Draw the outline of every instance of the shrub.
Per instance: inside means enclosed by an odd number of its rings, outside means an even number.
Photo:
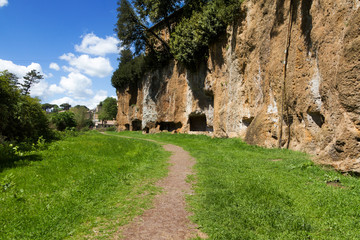
[[[74,128],[77,126],[75,118],[75,114],[73,112],[65,111],[67,112],[63,112],[51,114],[50,119],[51,117],[51,122],[55,125],[56,129],[60,131],[64,131],[65,129],[69,129]]]

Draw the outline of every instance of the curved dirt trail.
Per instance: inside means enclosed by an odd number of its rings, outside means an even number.
[[[168,144],[163,146],[164,149],[172,153],[170,160],[169,172],[168,176],[159,181],[156,185],[162,188],[164,192],[154,197],[154,208],[144,211],[143,215],[137,217],[129,224],[122,227],[113,239],[122,239],[120,235],[121,235],[127,240],[179,240],[188,239],[199,236],[201,238],[206,238],[206,235],[197,230],[197,226],[189,220],[190,213],[186,209],[185,194],[192,194],[191,184],[187,183],[186,180],[187,175],[191,174],[195,161],[189,154],[180,147]],[[137,139],[139,140],[156,141],[144,139]]]

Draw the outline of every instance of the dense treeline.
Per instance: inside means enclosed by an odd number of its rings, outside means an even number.
[[[85,106],[78,105],[74,107],[67,103],[59,105],[46,103],[41,104],[39,99],[30,96],[30,91],[32,86],[40,81],[44,77],[38,72],[32,70],[24,76],[23,80],[19,81],[17,76],[7,71],[0,72],[0,169],[6,165],[8,165],[15,161],[19,160],[19,153],[35,150],[41,145],[42,147],[47,142],[61,138],[67,135],[74,135],[78,131],[88,130],[94,126],[93,118],[93,113]],[[99,120],[112,120],[116,117],[117,109],[116,98],[109,97],[99,104],[103,106],[98,114]]]
[[[0,139],[9,141],[24,142],[35,142],[40,138],[38,137],[51,138],[51,132],[49,128],[49,122],[41,105],[39,99],[33,98],[29,96],[29,90],[32,84],[36,83],[37,80],[43,77],[34,71],[32,71],[24,77],[25,80],[23,84],[18,84],[18,79],[14,74],[4,71],[0,73]]]
[[[242,0],[174,0],[170,1],[166,0],[119,0],[118,15],[118,19],[115,30],[124,48],[121,52],[119,67],[114,73],[112,79],[112,85],[119,90],[124,89],[141,78],[145,70],[160,66],[172,58],[182,63],[189,68],[196,66],[198,62],[206,58],[208,53],[208,47],[211,42],[216,40],[219,35],[225,32],[227,26],[237,18]],[[171,39],[165,39],[163,34],[158,30],[150,27],[161,21],[163,26],[167,31]],[[176,19],[170,19],[176,14]]]

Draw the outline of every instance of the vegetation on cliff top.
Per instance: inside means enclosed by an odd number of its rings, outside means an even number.
[[[114,73],[112,79],[112,85],[119,90],[127,88],[130,84],[139,80],[146,70],[159,67],[165,62],[173,58],[189,67],[204,59],[208,53],[208,47],[210,43],[216,40],[219,35],[225,32],[226,28],[236,17],[239,11],[242,0],[199,0],[191,1],[175,0],[171,1],[159,0],[119,0],[118,19],[115,30],[122,44],[126,48],[121,53],[120,61],[118,69]],[[158,29],[149,27],[160,21],[162,22],[161,28],[167,29],[168,35],[163,33]],[[173,13],[178,13],[175,20],[171,18]]]

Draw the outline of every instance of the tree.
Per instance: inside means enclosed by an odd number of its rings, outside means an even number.
[[[69,129],[77,127],[76,126],[75,114],[73,112],[67,111],[65,112],[55,113],[51,115],[51,122],[55,125],[56,129],[60,131],[64,131],[65,129]]]
[[[215,40],[218,36],[226,31],[226,26],[234,20],[238,14],[242,0],[213,0],[211,1],[205,1],[195,6],[196,11],[192,11],[186,10],[186,12],[192,12],[192,14],[182,19],[177,25],[171,37],[170,46],[172,53],[175,59],[189,66],[197,66],[196,62],[200,61],[205,58],[208,51],[209,44]]]
[[[165,20],[168,28],[169,33],[171,33],[171,28],[170,23],[171,22],[167,21],[167,17],[180,8],[183,1],[177,0],[137,0],[139,1],[135,1],[135,6],[138,11],[141,18],[145,20],[149,18],[152,23],[156,23],[162,20]]]
[[[40,72],[37,72],[36,70],[32,70],[26,74],[23,78],[24,78],[24,83],[21,84],[22,90],[22,94],[25,95],[29,95],[31,86],[32,86],[37,83],[39,83],[42,78],[43,80],[43,75],[40,75]]]
[[[17,86],[17,78],[12,74],[7,71],[2,71],[4,72],[0,72],[0,135],[7,136],[7,130],[12,128],[12,120],[16,113],[17,109],[17,105],[20,100],[20,92]]]
[[[14,74],[5,71],[0,73],[0,135],[11,141],[23,142],[21,141],[33,142],[37,141],[39,137],[50,138],[51,134],[48,121],[44,111],[42,109],[39,99],[31,97],[27,95],[21,95],[19,87],[17,85],[17,79]]]
[[[91,127],[93,124],[92,120],[91,119],[91,113],[90,115],[89,110],[86,106],[82,106],[78,105],[74,107],[69,110],[74,113],[74,118],[76,122],[77,126],[75,127],[79,130],[80,130],[87,127]]]
[[[125,49],[121,51],[120,56],[120,61],[118,69],[114,72],[112,77],[111,80],[112,84],[116,89],[120,90],[125,89],[131,84],[135,83],[140,79],[143,74],[145,68],[144,64],[145,64],[143,55],[137,56],[138,57],[133,57],[131,50],[127,49]]]
[[[42,104],[42,109],[46,112],[52,111],[51,110],[53,107],[53,105],[49,103],[46,103]]]
[[[64,103],[59,106],[62,107],[63,110],[69,110],[71,107],[72,106],[68,103]]]
[[[127,0],[119,0],[118,4],[119,6],[117,10],[118,12],[118,19],[115,30],[117,33],[118,37],[124,46],[125,46],[129,49],[133,47],[135,51],[135,55],[139,55],[140,53],[144,52],[146,47],[151,51],[155,51],[154,50],[151,38],[156,38],[162,45],[164,50],[170,54],[170,49],[168,43],[159,35],[153,31],[147,26],[152,25],[147,22],[151,14],[151,19],[155,20],[160,18],[160,12],[155,13],[155,8],[151,6],[151,1],[145,0],[139,0],[134,2],[135,7]],[[158,6],[161,6],[163,8],[168,7],[174,4],[163,4],[166,2],[164,1],[157,0]],[[161,14],[165,14],[165,12],[171,12],[170,10],[166,11],[162,8]],[[168,1],[171,2],[179,2],[177,1]]]
[[[103,121],[106,120],[112,120],[116,118],[117,112],[117,101],[115,98],[109,97],[102,102],[102,107],[99,114],[99,119]]]

